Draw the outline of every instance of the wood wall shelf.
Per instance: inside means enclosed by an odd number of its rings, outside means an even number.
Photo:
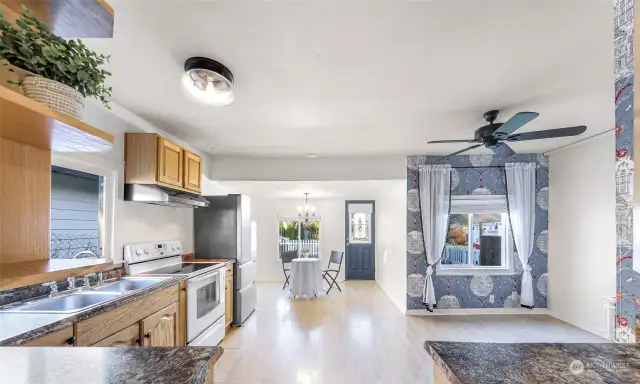
[[[103,259],[48,259],[46,260],[39,260],[0,264],[0,290],[15,288],[57,280],[61,280],[69,277],[112,270],[116,268],[112,262],[107,262]]]
[[[0,137],[12,141],[42,149],[60,152],[102,152],[113,149],[114,140],[113,136],[69,115],[58,112],[45,105],[4,87],[0,87]]]

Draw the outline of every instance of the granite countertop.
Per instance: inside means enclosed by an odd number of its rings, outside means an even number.
[[[14,313],[0,312],[0,346],[15,346],[40,337],[52,332],[68,327],[75,323],[96,315],[113,309],[128,303],[147,296],[150,294],[176,284],[188,277],[171,275],[166,279],[146,288],[138,290],[133,293],[117,297],[94,307],[78,312],[66,314]]]
[[[623,383],[640,382],[640,345],[632,344],[592,343],[483,343],[427,341],[424,347],[452,384],[471,383],[475,384],[490,383]]]
[[[1,347],[0,352],[0,376],[3,382],[22,384],[58,383],[109,384],[122,383],[152,383],[157,384],[172,383],[200,384],[204,382],[210,373],[210,361],[216,362],[223,353],[222,347],[179,347],[175,348],[135,347],[101,348],[29,347]]]

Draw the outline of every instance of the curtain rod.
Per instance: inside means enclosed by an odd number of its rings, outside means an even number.
[[[487,168],[505,168],[505,166],[480,166],[478,167],[450,167],[453,169],[470,169]]]

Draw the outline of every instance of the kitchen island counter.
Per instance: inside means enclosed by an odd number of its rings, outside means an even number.
[[[181,347],[173,348],[131,347],[103,348],[25,347],[0,347],[0,376],[3,382],[20,384],[51,383],[113,384],[120,383],[145,383],[164,384],[181,383],[190,384],[213,383],[213,366],[223,353],[222,347]]]
[[[640,383],[640,346],[632,344],[594,343],[485,343],[428,341],[423,345],[434,361],[434,382],[438,384],[487,383],[519,384],[531,383]]]

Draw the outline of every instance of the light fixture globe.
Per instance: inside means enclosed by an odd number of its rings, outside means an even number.
[[[183,84],[190,94],[199,101],[208,105],[219,106],[224,106],[230,104],[234,99],[234,95],[231,88],[234,80],[233,74],[226,66],[216,61],[202,57],[193,57],[186,60],[184,66],[185,73],[183,77]]]

